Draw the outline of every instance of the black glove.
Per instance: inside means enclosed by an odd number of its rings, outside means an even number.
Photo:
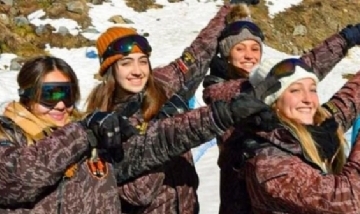
[[[261,1],[259,0],[230,0],[231,5],[232,4],[236,4],[243,3],[250,5],[250,4],[252,5],[256,5]]]
[[[223,79],[227,79],[228,63],[224,58],[220,57],[217,55],[216,55],[211,59],[210,63],[209,68],[210,66],[210,75],[212,75]]]
[[[355,24],[357,25],[349,25],[343,29],[339,32],[342,37],[347,41],[348,47],[349,48],[351,48],[355,46],[356,45],[360,45],[360,24]]]
[[[256,85],[252,85],[252,87],[249,87],[249,89],[245,91],[242,91],[242,93],[246,93],[253,96],[258,99],[264,101],[267,96],[276,92],[281,88],[281,84],[278,79],[274,76],[270,76],[272,77],[268,77],[263,81],[261,82]]]
[[[261,101],[256,99],[253,95],[242,93],[240,95],[232,99],[230,103],[223,101],[217,101],[212,103],[211,106],[213,112],[213,116],[216,123],[221,130],[226,130],[235,124],[238,124],[242,122],[247,118],[251,116],[257,115],[261,112],[271,111],[270,107]]]
[[[271,131],[279,127],[280,126],[280,122],[275,112],[269,107],[269,108],[265,110],[258,113],[256,113],[251,116],[246,118],[239,123],[243,129],[251,132],[264,131],[266,132]]]
[[[85,119],[80,122],[84,127],[92,131],[95,136],[97,140],[97,145],[91,145],[94,147],[101,149],[113,149],[117,148],[122,147],[121,139],[120,126],[119,117],[113,112],[109,113],[109,112],[94,111],[94,112],[88,115]],[[94,142],[89,142],[92,143]]]

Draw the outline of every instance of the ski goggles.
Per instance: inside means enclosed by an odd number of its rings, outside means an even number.
[[[290,59],[286,59],[276,64],[270,71],[268,75],[269,76],[273,76],[277,78],[278,79],[288,76],[289,76],[295,73],[296,66],[298,66],[311,73],[313,73],[313,69],[302,61],[301,59],[295,58],[288,58]]]
[[[259,37],[263,42],[265,38],[263,33],[261,29],[255,24],[253,22],[245,21],[236,21],[238,22],[234,22],[226,26],[222,32],[219,38],[220,41],[227,37],[232,35],[236,35],[240,33],[243,29],[247,29],[251,32],[250,33],[257,37]]]
[[[128,55],[132,51],[134,46],[137,45],[142,52],[148,55],[149,55],[152,50],[152,49],[148,41],[145,37],[138,35],[129,35],[131,36],[122,37],[110,43],[107,48],[103,55],[102,55],[100,59],[100,63],[104,62],[106,59],[117,54],[126,55]]]
[[[45,82],[47,83],[43,83],[41,88],[39,101],[38,102],[42,105],[46,107],[51,109],[53,108],[61,101],[64,103],[67,108],[72,106],[75,104],[76,100],[75,101],[75,96],[72,89],[73,88],[73,84],[69,82]],[[37,91],[33,88],[28,88],[24,90],[19,90],[19,93],[20,97],[24,97],[30,99],[35,99],[35,91]]]

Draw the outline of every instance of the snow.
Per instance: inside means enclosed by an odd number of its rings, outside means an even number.
[[[90,14],[94,28],[103,33],[107,28],[115,25],[107,20],[114,15],[121,15],[126,18],[130,19],[136,24],[127,24],[128,27],[135,27],[141,33],[147,32],[150,36],[148,37],[149,41],[153,48],[151,60],[153,66],[158,66],[167,64],[180,55],[185,47],[189,45],[201,30],[216,13],[222,1],[199,0],[201,1],[187,0],[177,3],[170,3],[166,0],[158,0],[156,2],[165,6],[161,9],[152,9],[142,13],[135,12],[133,9],[127,7],[123,0],[113,0],[112,2],[99,5],[91,5]],[[201,214],[217,213],[219,202],[219,170],[216,163],[217,162],[218,150],[216,146],[209,148],[196,164],[197,171],[200,178],[200,185],[198,191],[200,206]],[[53,55],[62,58],[70,64],[76,72],[79,79],[82,97],[80,108],[83,108],[84,101],[93,87],[99,82],[93,78],[99,67],[99,63],[97,58],[87,58],[86,54],[91,51],[96,51],[94,47],[74,49],[69,50],[49,47],[48,50]],[[358,70],[360,59],[360,48],[353,48],[345,59],[343,59],[325,79],[320,83],[319,94],[322,102],[326,101],[337,90],[346,82],[341,76],[344,73],[354,73]],[[4,108],[4,103],[18,99],[16,79],[17,71],[9,71],[10,61],[17,56],[10,54],[2,54],[0,57],[0,110]],[[57,29],[61,26],[66,26],[73,34],[82,29],[71,20],[65,19],[58,20],[40,19],[43,15],[42,10],[29,15],[30,22],[37,25],[50,23]],[[301,0],[272,0],[268,0],[269,10],[269,15],[272,16],[278,12],[282,11],[286,8],[301,2]],[[265,45],[264,50],[264,58],[270,57],[283,58],[290,56],[271,48]],[[202,86],[196,91],[196,102],[197,106],[204,105],[202,98]],[[95,39],[100,35],[97,33],[84,33],[83,35],[91,39]],[[196,148],[192,151],[197,152]]]

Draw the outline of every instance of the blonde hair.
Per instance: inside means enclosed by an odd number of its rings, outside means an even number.
[[[344,137],[344,132],[340,126],[337,130],[337,136],[339,139],[340,143],[339,147],[333,157],[329,160],[323,160],[319,153],[318,148],[316,143],[309,132],[304,125],[303,125],[298,121],[294,119],[291,119],[287,117],[282,113],[280,111],[276,111],[279,118],[281,122],[288,126],[295,134],[300,142],[305,155],[314,163],[322,169],[323,171],[331,173],[340,173],[346,161],[345,150],[346,145],[346,141]],[[316,112],[314,116],[314,121],[315,125],[319,125],[326,119],[332,117],[323,107],[319,107]],[[275,105],[277,104],[273,104],[273,108],[275,111]]]

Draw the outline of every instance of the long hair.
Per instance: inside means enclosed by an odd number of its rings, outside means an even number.
[[[338,149],[335,154],[331,160],[323,160],[320,155],[318,149],[316,142],[313,139],[311,135],[307,130],[304,125],[303,125],[297,120],[286,117],[282,112],[276,111],[278,116],[281,121],[285,124],[292,130],[293,130],[296,135],[299,139],[301,145],[305,155],[314,163],[318,166],[324,171],[334,173],[340,173],[346,161],[345,150],[346,145],[346,141],[344,137],[344,132],[340,126],[337,130],[337,136],[340,140],[340,144]],[[315,125],[319,125],[327,118],[331,117],[323,107],[319,107],[316,112],[314,116],[314,121]],[[275,110],[275,103],[272,108]]]
[[[120,96],[115,92],[118,86],[115,79],[115,65],[111,65],[108,69],[103,77],[103,82],[96,86],[92,91],[89,96],[87,100],[87,112],[93,111],[97,109],[101,111],[111,111],[115,110],[115,105],[114,100],[116,96]],[[144,98],[141,105],[141,109],[145,122],[150,121],[153,117],[157,115],[164,103],[166,102],[167,98],[164,87],[160,82],[155,80],[152,74],[150,74],[146,86],[145,84]]]

